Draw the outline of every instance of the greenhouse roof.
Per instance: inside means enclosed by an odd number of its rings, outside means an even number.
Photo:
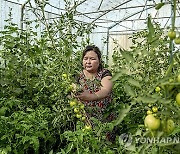
[[[77,11],[75,19],[81,21],[89,23],[93,23],[97,26],[101,28],[101,31],[108,30],[106,29],[117,31],[121,30],[122,31],[136,31],[136,30],[145,28],[145,24],[144,24],[149,14],[155,19],[158,19],[158,22],[161,22],[163,27],[170,24],[171,10],[171,4],[170,0],[164,0],[165,4],[162,8],[162,10],[157,10],[155,9],[155,5],[161,2],[161,0],[133,0],[135,1],[129,0],[85,0],[77,1],[77,0],[74,2],[70,1],[71,3],[71,7],[76,6],[76,11]],[[45,8],[47,12],[48,11],[55,14],[59,14],[65,10],[65,4],[64,0],[45,0],[48,2]],[[22,4],[26,2],[28,0],[7,0],[13,2]],[[177,15],[179,18],[180,14],[180,1],[178,0],[177,7]],[[32,0],[32,5],[34,5]],[[44,0],[40,0],[38,1],[42,1]]]

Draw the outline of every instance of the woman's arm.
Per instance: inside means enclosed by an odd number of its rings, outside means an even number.
[[[113,78],[111,76],[107,76],[103,78],[102,77],[101,83],[101,87],[99,91],[93,94],[91,94],[87,91],[85,91],[76,97],[79,98],[80,100],[87,101],[93,101],[100,100],[108,96],[108,95],[111,91],[113,86],[113,82],[109,79]]]
[[[110,79],[113,78],[111,76],[108,76],[104,77],[101,81],[101,85],[102,85],[100,90],[99,91],[95,93],[98,97],[98,99],[102,99],[108,96],[108,94],[112,91],[113,83]]]

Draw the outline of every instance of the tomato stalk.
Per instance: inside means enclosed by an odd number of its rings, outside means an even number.
[[[172,0],[172,4],[173,2],[172,7],[173,14],[172,19],[172,29],[174,32],[175,28],[175,24],[176,12],[176,0]]]
[[[172,70],[173,64],[173,52],[174,46],[173,41],[171,38],[169,46],[170,50],[170,64],[166,73],[167,76]],[[176,0],[172,0],[171,9],[172,7],[172,21],[171,28],[173,32],[175,28],[175,24],[176,12]]]

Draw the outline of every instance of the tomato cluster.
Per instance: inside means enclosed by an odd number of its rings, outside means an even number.
[[[91,130],[92,126],[91,128],[91,123],[90,123],[88,118],[84,109],[85,108],[84,104],[79,101],[74,99],[75,100],[72,100],[69,102],[70,106],[70,108],[71,106],[75,114],[76,118],[84,122],[85,124],[85,126],[83,130]]]
[[[149,110],[147,112],[148,115],[145,118],[144,123],[146,128],[149,128],[147,129],[151,131],[155,131],[159,130],[163,132],[165,134],[169,134],[173,132],[175,128],[175,124],[173,120],[169,118],[167,119],[161,119],[161,120],[155,116],[157,115],[152,113],[155,112],[155,113],[158,112],[158,108],[156,107],[154,107],[152,108],[153,112]]]
[[[169,36],[170,40],[174,40],[174,43],[178,45],[180,44],[180,34],[177,38],[176,36],[176,32],[175,31],[171,29],[168,33],[168,38]]]
[[[174,131],[175,127],[175,123],[172,118],[165,116],[163,116],[161,112],[159,114],[158,112],[158,108],[157,106],[153,106],[150,104],[149,103],[148,108],[147,115],[144,120],[144,124],[146,128],[152,132],[153,131],[159,131],[163,132],[163,134],[167,135],[172,133]],[[171,91],[176,88],[177,89],[173,84],[175,83],[179,83],[180,81],[180,75],[178,75],[177,78],[170,78],[168,81],[168,85],[166,90]],[[158,86],[153,90],[160,95],[162,95],[164,89],[165,92],[164,86]],[[178,94],[172,95],[175,96],[174,100],[175,104],[179,105],[180,107],[180,92],[176,93]],[[160,89],[162,88],[163,90]],[[169,85],[170,84],[172,85]]]

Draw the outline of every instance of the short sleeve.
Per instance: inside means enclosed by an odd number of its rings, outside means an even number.
[[[102,78],[106,77],[107,76],[112,76],[111,72],[109,70],[105,70],[102,74]]]

